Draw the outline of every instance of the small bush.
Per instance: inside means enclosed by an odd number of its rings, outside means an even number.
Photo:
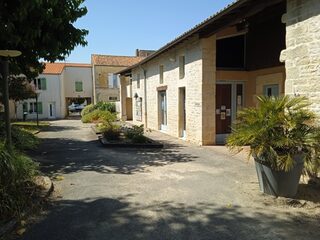
[[[96,105],[90,104],[88,105],[82,109],[81,114],[82,117],[88,114],[96,109],[95,106]]]
[[[35,135],[24,129],[18,126],[12,125],[11,132],[12,130],[12,137],[13,145],[19,150],[24,151],[22,150],[27,150],[34,149],[38,145],[40,141],[39,140]],[[2,123],[0,123],[0,141],[4,141],[6,136],[5,135],[5,125]]]
[[[0,143],[0,211],[0,222],[10,218],[19,216],[23,210],[29,206],[32,200],[33,189],[34,189],[33,179],[38,173],[38,165],[35,163],[28,157],[20,152],[15,151],[10,155],[5,148],[3,143]]]
[[[86,106],[81,112],[81,116],[83,117],[88,114],[96,110],[107,111],[111,112],[112,113],[116,113],[116,107],[115,103],[109,102],[98,102],[98,103],[94,105],[92,104]]]
[[[135,136],[131,139],[133,143],[146,143],[147,142],[147,138],[143,135],[137,135]]]
[[[117,125],[105,125],[103,129],[102,135],[103,133],[104,138],[110,141],[118,140],[120,137],[120,127]]]
[[[125,134],[126,138],[127,138],[133,141],[131,142],[138,143],[144,143],[148,140],[147,139],[144,135],[144,125],[139,125],[141,126],[135,126],[126,129]]]
[[[85,123],[91,123],[106,122],[110,123],[116,121],[117,118],[115,114],[108,111],[104,111],[96,109],[96,110],[93,111],[87,114],[82,117],[82,122]]]
[[[99,102],[95,105],[96,109],[112,112],[110,113],[116,113],[116,107],[115,103],[111,102]]]

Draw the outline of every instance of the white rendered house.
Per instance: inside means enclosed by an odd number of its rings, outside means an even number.
[[[39,77],[33,81],[38,97],[38,102],[36,98],[18,102],[17,105],[17,119],[23,119],[23,114],[27,114],[26,119],[33,120],[37,118],[37,111],[39,119],[58,119],[65,118],[68,114],[68,106],[74,102],[84,102],[87,104],[91,103],[93,93],[92,82],[92,69],[90,64],[53,63],[46,63],[46,67],[43,73],[39,75]]]

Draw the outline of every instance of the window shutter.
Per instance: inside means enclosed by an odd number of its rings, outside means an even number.
[[[46,90],[47,89],[46,82],[46,78],[41,78],[41,90]]]
[[[114,74],[110,73],[108,75],[108,86],[109,88],[113,88],[113,75]]]
[[[42,106],[42,102],[38,102],[37,109],[38,114],[42,114],[43,112]]]
[[[83,90],[83,83],[81,82],[75,82],[76,93],[77,92],[82,92]]]
[[[185,74],[185,56],[180,56],[179,59],[179,77],[180,79],[184,78]]]
[[[23,105],[23,112],[27,112],[28,110],[28,103],[24,102]]]

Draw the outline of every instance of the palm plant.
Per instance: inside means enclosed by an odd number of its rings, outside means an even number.
[[[320,133],[319,129],[316,125],[316,117],[314,113],[308,109],[309,103],[307,99],[303,97],[296,97],[292,98],[288,96],[276,97],[268,97],[260,96],[258,99],[258,108],[246,108],[239,112],[236,122],[232,125],[232,134],[228,137],[227,142],[228,147],[232,150],[239,152],[244,148],[241,146],[250,146],[250,151],[249,156],[252,155],[257,161],[277,171],[289,171],[295,166],[295,156],[300,155],[305,155],[308,162],[316,161],[318,163],[320,162],[313,157],[318,153],[316,147],[319,147]]]

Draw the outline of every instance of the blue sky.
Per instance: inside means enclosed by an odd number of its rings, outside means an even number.
[[[142,49],[158,49],[184,32],[191,28],[227,5],[233,0],[200,0],[196,1],[186,0],[164,0],[160,1],[144,0],[119,0],[115,1],[105,0],[87,0],[85,3],[88,9],[87,15],[77,21],[76,26],[80,28],[84,28],[89,30],[89,34],[87,37],[88,45],[85,47],[77,47],[66,60],[68,62],[73,62],[90,63],[90,57],[92,53],[115,55],[134,55],[137,48]]]

